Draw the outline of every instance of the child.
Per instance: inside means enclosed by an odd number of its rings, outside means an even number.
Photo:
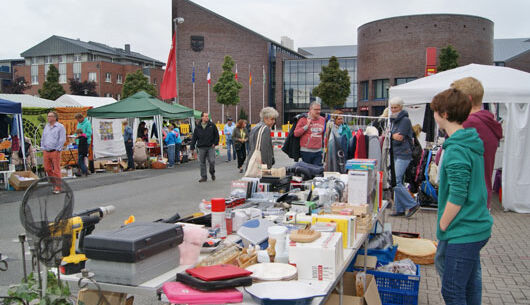
[[[487,208],[487,192],[484,177],[484,145],[474,128],[463,129],[462,123],[467,119],[471,109],[471,102],[466,95],[456,89],[448,89],[435,96],[430,105],[439,128],[445,130],[449,137],[443,144],[444,156],[440,171],[438,206],[437,236],[439,243],[435,259],[435,263],[442,280],[442,295],[446,304],[481,304],[481,291],[482,287],[480,263],[480,251],[490,239],[493,220]]]
[[[85,133],[84,134],[82,129],[77,129],[76,132],[76,138],[78,141],[78,165],[80,172],[81,176],[82,175],[88,176],[88,170],[85,163],[85,159],[88,155],[88,142],[86,134]]]
[[[167,146],[168,150],[168,168],[173,168],[175,161],[175,151],[177,139],[175,134],[173,131],[173,125],[169,125],[169,131],[164,141]]]

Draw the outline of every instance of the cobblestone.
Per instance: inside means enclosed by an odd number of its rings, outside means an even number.
[[[528,236],[530,232],[530,215],[504,212],[496,195],[492,202],[492,215],[494,219],[492,235],[488,243],[481,252],[481,258],[483,277],[483,296],[482,303],[487,305],[508,304],[530,304],[530,240]],[[422,238],[436,240],[436,211],[422,210],[409,219],[401,217],[387,217],[388,221],[392,223],[392,230],[395,231],[420,233]],[[424,265],[421,269],[421,277],[419,299],[419,304],[444,304],[441,294],[441,282],[436,272],[434,265]]]

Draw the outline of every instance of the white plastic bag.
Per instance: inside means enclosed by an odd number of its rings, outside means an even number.
[[[262,159],[261,154],[261,143],[262,135],[266,127],[264,126],[260,128],[257,139],[256,143],[255,148],[249,161],[247,167],[245,174],[245,177],[260,178],[262,173],[261,170]]]

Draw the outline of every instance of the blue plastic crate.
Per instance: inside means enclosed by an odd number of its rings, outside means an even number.
[[[385,265],[389,263],[394,261],[395,255],[396,255],[398,246],[396,244],[395,246],[389,247],[385,249],[368,249],[367,254],[369,256],[376,256],[377,258],[378,265]],[[362,247],[357,253],[352,261],[352,262],[347,269],[348,273],[354,270],[354,264],[358,255],[364,255],[364,250]]]
[[[399,274],[386,272],[367,270],[367,273],[373,275],[376,281],[382,304],[393,305],[418,305],[418,297],[420,281],[420,266],[416,264],[417,270],[416,276]]]

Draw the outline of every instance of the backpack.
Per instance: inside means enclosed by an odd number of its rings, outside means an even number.
[[[420,162],[422,158],[423,153],[423,149],[421,145],[416,137],[414,137],[411,142],[412,150],[412,158],[405,172],[404,177],[404,182],[409,183],[411,187],[411,191],[415,194],[418,190],[418,185],[416,182],[416,177],[417,167],[420,166]]]

